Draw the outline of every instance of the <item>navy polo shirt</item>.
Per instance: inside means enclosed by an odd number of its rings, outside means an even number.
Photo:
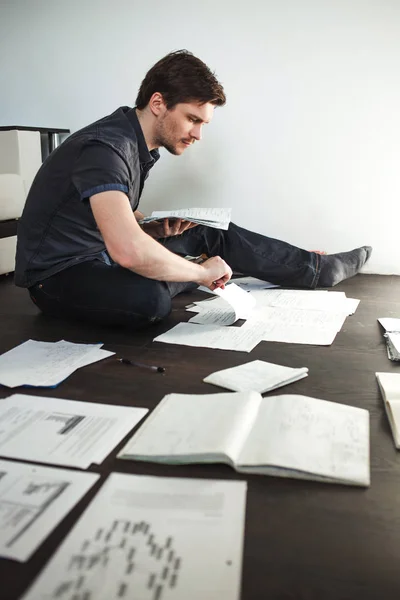
[[[90,196],[104,191],[119,190],[127,195],[133,211],[137,209],[145,180],[150,170],[159,157],[158,150],[148,150],[135,110],[128,107],[121,107],[110,115],[72,134],[48,157],[39,170],[30,189],[18,227],[15,278],[16,286],[29,287],[54,274],[79,262],[96,259],[105,260],[105,245],[92,213],[89,200]]]

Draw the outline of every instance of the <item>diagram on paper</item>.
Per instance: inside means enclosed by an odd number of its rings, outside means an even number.
[[[99,527],[92,537],[84,540],[79,550],[71,556],[65,573],[64,580],[60,582],[50,597],[59,600],[71,599],[75,600],[126,599],[137,598],[149,600],[164,600],[167,591],[179,586],[179,576],[182,565],[182,559],[174,545],[173,536],[158,536],[152,524],[146,521],[115,520],[108,527]]]

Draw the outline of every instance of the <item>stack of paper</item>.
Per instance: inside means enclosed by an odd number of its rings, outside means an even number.
[[[0,356],[0,384],[12,388],[24,385],[30,386],[53,387],[57,385],[68,377],[79,368],[104,359],[115,353],[100,349],[103,344],[76,344],[62,340],[58,342],[40,342],[32,340],[28,341],[5,353]]]
[[[161,211],[153,211],[151,217],[146,217],[139,222],[144,223],[161,220],[167,218],[172,219],[177,218],[214,228],[226,230],[228,229],[231,218],[231,208],[186,208],[182,209]]]
[[[240,592],[246,492],[246,483],[242,481],[229,481],[164,478],[112,473],[108,479],[42,573],[24,596],[22,600],[34,600],[51,598],[107,600],[125,599],[156,600],[239,600]]]
[[[348,299],[343,292],[335,292],[308,290],[255,289],[240,296],[229,298],[228,294],[230,289],[239,291],[238,286],[233,283],[219,291],[219,295],[226,294],[225,298],[232,304],[236,303],[234,309],[230,309],[222,298],[214,297],[197,302],[187,307],[188,311],[198,313],[187,323],[181,323],[167,332],[157,337],[154,341],[179,344],[250,352],[261,341],[322,345],[330,345],[340,330],[347,316],[354,313],[359,303],[359,299]],[[224,327],[220,325],[230,325],[237,318],[243,318],[247,321],[239,328]],[[190,325],[193,323],[200,325],[197,329]]]
[[[126,436],[148,411],[147,409],[83,402],[53,398],[16,394],[0,401],[0,456],[49,464],[70,466],[85,469],[94,463],[99,465],[121,440]]]
[[[300,380],[308,375],[308,368],[291,368],[259,360],[250,362],[234,367],[215,372],[204,378],[204,382],[209,383],[235,391],[241,392],[248,391],[256,391],[261,394],[294,382]]]
[[[73,470],[35,466],[9,461],[0,461],[0,556],[20,561],[26,561],[56,526],[99,479],[100,475],[93,473],[78,472]]]
[[[388,356],[390,360],[395,361],[400,361],[400,319],[396,318],[379,318],[378,320],[385,330],[385,336]]]
[[[376,375],[383,398],[386,411],[391,428],[396,448],[400,450],[400,374],[396,373],[389,373],[377,372]]]

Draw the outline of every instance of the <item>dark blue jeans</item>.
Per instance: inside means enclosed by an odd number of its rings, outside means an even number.
[[[43,312],[52,316],[84,320],[105,324],[116,324],[139,328],[158,321],[171,312],[171,299],[181,287],[145,278],[114,263],[109,265],[99,259],[81,262],[39,282],[30,289],[31,298]],[[204,253],[209,257],[219,255],[229,264],[234,271],[290,287],[316,288],[320,271],[320,256],[276,239],[266,237],[231,224],[227,231],[200,226],[191,229],[179,236],[164,239],[159,242],[175,254],[197,256]]]

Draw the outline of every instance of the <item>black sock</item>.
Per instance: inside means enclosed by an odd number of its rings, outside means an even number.
[[[365,246],[346,252],[329,255],[321,255],[321,269],[317,287],[331,287],[346,279],[356,275],[369,258],[372,252],[372,247],[368,246]]]

